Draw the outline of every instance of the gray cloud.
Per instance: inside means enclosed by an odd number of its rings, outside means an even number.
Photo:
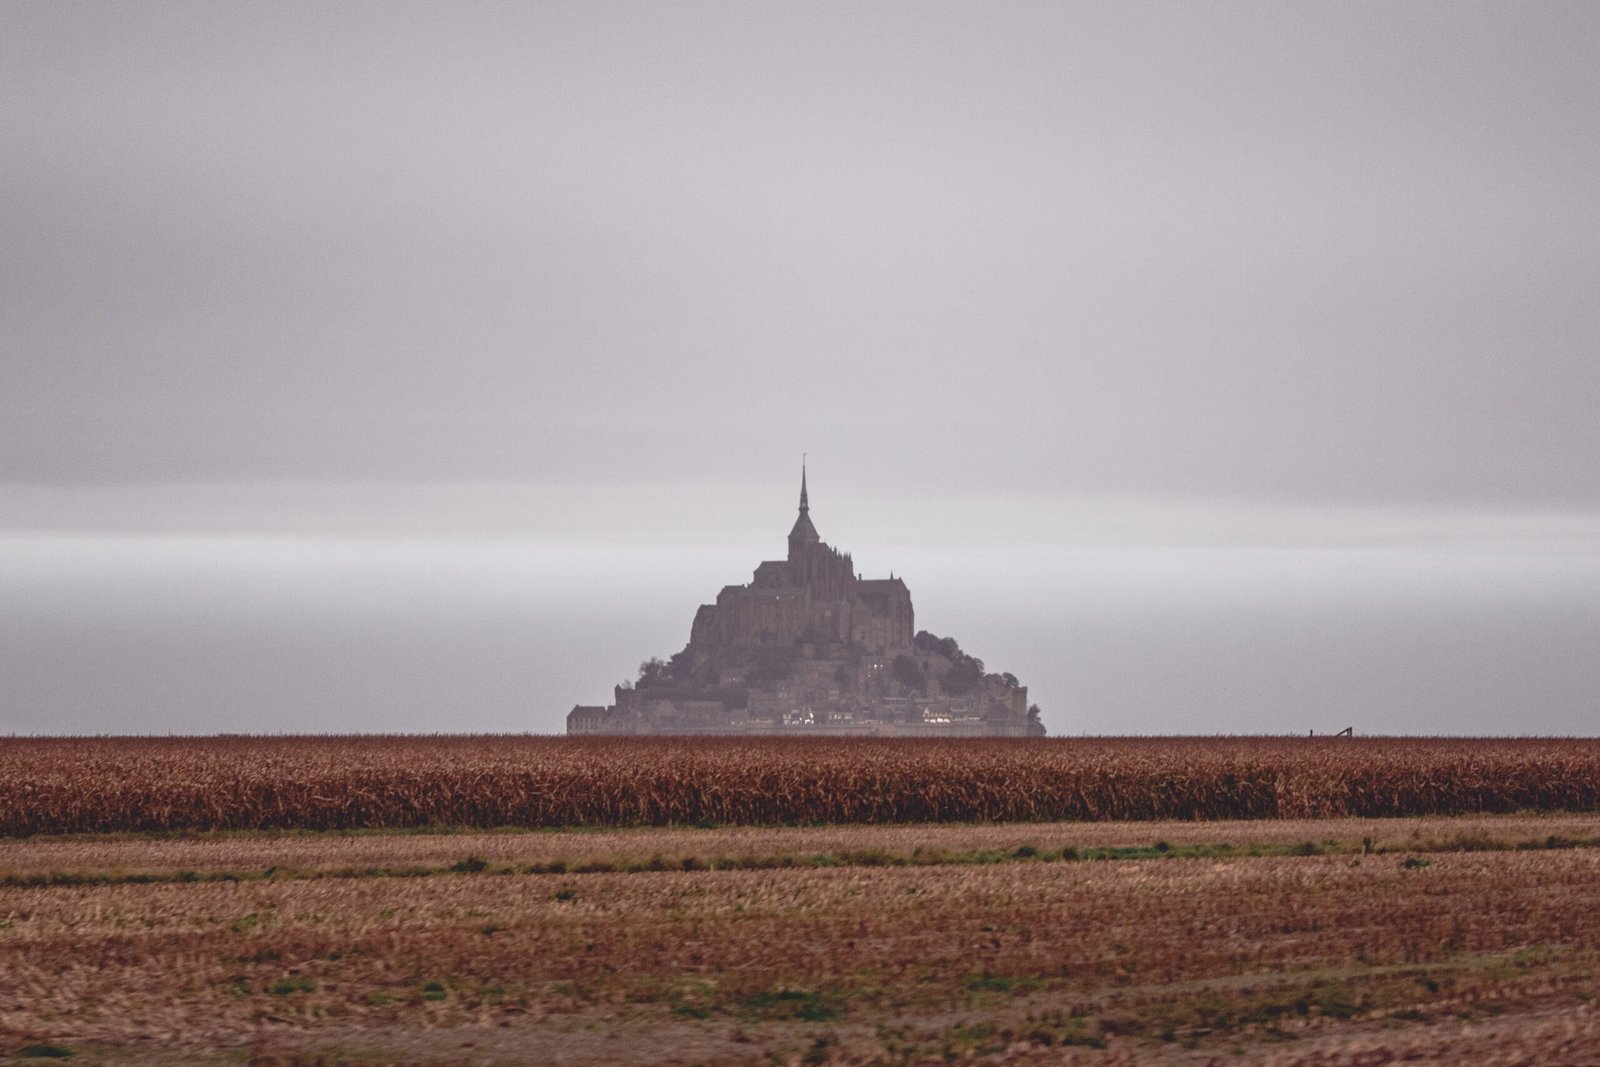
[[[780,456],[819,436],[842,452],[925,454],[969,484],[1015,464],[1046,490],[1141,488],[1337,499],[1596,500],[1595,451],[1597,234],[1595,16],[1583,5],[1274,9],[1271,5],[780,8],[757,13],[714,5],[345,10],[13,6],[7,10],[6,141],[7,473],[13,480],[222,478],[606,476],[638,451],[662,449],[684,470],[715,468],[733,438],[776,429]],[[571,447],[604,424],[617,449]]]

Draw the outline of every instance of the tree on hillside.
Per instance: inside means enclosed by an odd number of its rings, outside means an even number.
[[[671,672],[667,663],[658,657],[652,657],[640,664],[637,687],[642,689],[668,685],[671,681]]]
[[[940,638],[928,631],[922,630],[917,633],[913,640],[913,647],[919,651],[937,654],[951,660],[957,660],[962,654],[959,644],[952,638]]]
[[[667,672],[673,682],[679,685],[684,685],[690,682],[695,667],[693,654],[686,648],[672,655],[667,664]]]
[[[1030,705],[1028,709],[1028,736],[1046,736],[1046,730],[1041,721],[1041,710],[1036,703]]]
[[[964,695],[973,691],[983,678],[984,672],[982,660],[962,654],[955,663],[940,679],[940,684],[946,693],[953,696]]]
[[[926,693],[926,681],[920,665],[914,657],[901,653],[891,662],[891,670],[894,677],[900,684],[920,694]]]

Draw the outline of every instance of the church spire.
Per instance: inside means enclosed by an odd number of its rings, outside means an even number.
[[[817,545],[820,539],[814,526],[809,518],[809,507],[805,463],[803,457],[802,472],[802,482],[798,517],[789,534],[789,562],[796,562],[812,547]]]

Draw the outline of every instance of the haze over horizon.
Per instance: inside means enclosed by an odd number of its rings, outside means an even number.
[[[1600,8],[1593,4],[957,4],[131,5],[10,2],[0,13],[0,544],[0,733],[556,731],[573,703],[598,703],[644,659],[681,648],[696,606],[781,552],[806,452],[817,529],[870,576],[904,575],[924,627],[1022,678],[1052,733],[1322,733],[1595,734],[1600,718],[1600,142]]]

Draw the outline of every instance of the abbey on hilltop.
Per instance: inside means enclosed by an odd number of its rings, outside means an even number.
[[[638,680],[616,686],[613,706],[575,706],[566,718],[568,734],[739,734],[929,736],[1026,736],[1043,734],[1037,707],[1028,705],[1026,689],[1011,674],[986,673],[983,662],[963,652],[953,639],[915,631],[911,594],[901,578],[863,579],[854,571],[851,556],[823,544],[810,518],[806,476],[803,469],[798,516],[788,536],[788,558],[759,563],[749,584],[728,586],[696,613],[688,645],[665,661],[653,658],[642,664]]]

